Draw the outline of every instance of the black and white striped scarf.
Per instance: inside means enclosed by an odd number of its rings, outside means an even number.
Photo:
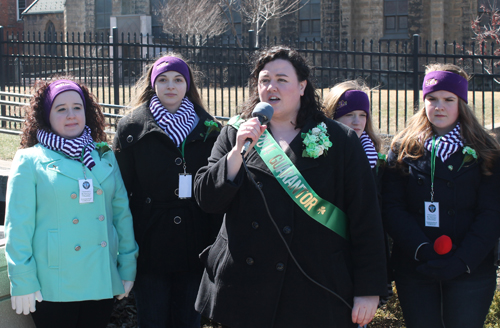
[[[67,139],[59,136],[51,132],[47,132],[43,130],[37,130],[37,138],[40,144],[51,150],[60,151],[70,158],[82,162],[90,171],[96,165],[91,155],[91,153],[95,148],[91,134],[91,129],[86,125],[82,134],[78,138],[72,139]]]
[[[363,131],[363,132],[359,139],[364,149],[370,164],[371,168],[375,168],[378,159],[378,155],[372,140],[366,132],[367,131]]]
[[[150,105],[150,109],[154,118],[158,125],[162,128],[178,147],[181,145],[190,132],[196,119],[196,115],[194,110],[194,106],[190,100],[187,97],[183,98],[181,105],[175,114],[170,113],[161,103],[158,97],[154,95],[151,100]]]
[[[460,135],[460,123],[458,122],[454,129],[440,138],[436,150],[436,154],[443,162],[447,160],[451,155],[464,146],[462,139]],[[426,149],[430,152],[432,151],[432,138],[430,138],[425,141],[424,145]]]

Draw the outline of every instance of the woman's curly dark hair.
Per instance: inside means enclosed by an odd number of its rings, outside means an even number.
[[[75,81],[74,77],[70,76],[57,76],[49,81],[37,80],[33,87],[33,95],[30,99],[30,104],[24,107],[26,118],[22,132],[21,143],[21,148],[26,148],[34,146],[38,143],[37,136],[37,131],[40,129],[50,132],[52,132],[44,117],[44,103],[46,94],[46,90],[51,83],[61,79],[67,79],[76,82],[81,88],[85,97],[86,106],[85,111],[86,124],[91,130],[91,135],[94,141],[99,142],[107,139],[104,129],[105,123],[103,114],[97,100],[94,95],[90,92],[86,86]]]
[[[322,110],[322,106],[320,98],[311,79],[311,69],[305,58],[303,57],[295,50],[285,46],[276,46],[259,51],[254,55],[253,64],[253,69],[249,77],[250,96],[248,100],[242,105],[242,118],[249,118],[254,108],[260,101],[258,90],[258,81],[259,73],[263,70],[265,65],[270,62],[279,59],[286,60],[290,62],[294,68],[298,78],[299,82],[308,81],[302,97],[301,95],[301,104],[295,124],[296,128],[302,128],[305,124],[306,120],[311,117],[318,122],[324,121],[326,118]]]

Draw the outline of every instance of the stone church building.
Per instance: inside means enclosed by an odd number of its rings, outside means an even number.
[[[488,0],[308,0],[302,0],[303,6],[299,11],[279,19],[272,20],[267,24],[263,35],[271,37],[301,39],[323,38],[337,40],[350,39],[363,40],[409,40],[413,34],[419,34],[423,40],[443,42],[447,41],[468,42],[472,39],[471,20],[480,15],[481,2],[488,3]],[[18,11],[20,7],[27,8],[16,18],[24,20],[24,31],[76,33],[92,33],[109,32],[112,26],[117,26],[120,33],[140,33],[160,36],[162,31],[162,23],[158,13],[160,6],[169,0],[4,0],[0,0],[0,7],[10,6]],[[236,13],[238,29],[245,35],[250,28]],[[0,15],[0,25],[4,24]]]

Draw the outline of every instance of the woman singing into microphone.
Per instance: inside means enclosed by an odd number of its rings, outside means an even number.
[[[261,51],[257,54],[250,80],[252,95],[244,106],[241,116],[232,119],[222,131],[214,146],[208,165],[198,171],[195,184],[195,195],[202,209],[208,212],[226,212],[225,220],[215,243],[200,255],[206,266],[195,307],[204,315],[230,327],[355,327],[371,322],[380,296],[386,293],[384,241],[374,182],[366,156],[355,132],[325,117],[310,77],[310,68],[298,52],[281,46]],[[257,118],[251,118],[251,113],[259,102],[268,102],[274,109],[274,115],[267,125],[262,126]],[[245,171],[240,151],[248,137],[253,140],[245,158],[253,183]],[[268,214],[261,192],[265,197],[272,219]]]

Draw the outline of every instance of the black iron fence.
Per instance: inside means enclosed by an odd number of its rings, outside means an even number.
[[[213,114],[220,117],[229,117],[237,113],[238,107],[248,96],[247,80],[250,70],[249,59],[256,50],[255,34],[250,31],[249,38],[243,40],[240,48],[232,37],[205,38],[198,36],[171,36],[160,39],[142,35],[119,35],[114,28],[112,35],[66,34],[47,35],[43,33],[10,34],[0,27],[0,92],[28,94],[35,79],[48,78],[55,74],[71,74],[88,86],[101,102],[120,106],[105,107],[105,111],[111,114],[109,121],[111,131],[125,110],[122,106],[127,104],[134,96],[133,87],[148,64],[161,54],[168,52],[180,53],[195,69],[197,84],[207,108]],[[500,102],[500,74],[496,66],[500,58],[493,55],[496,44],[434,43],[424,42],[416,35],[408,41],[336,41],[324,39],[317,39],[301,41],[264,38],[258,41],[261,48],[281,43],[293,47],[306,57],[314,68],[315,83],[322,95],[336,83],[351,79],[363,79],[373,89],[370,93],[373,118],[381,133],[393,134],[404,127],[408,119],[420,105],[421,94],[420,90],[426,64],[433,62],[450,62],[464,67],[472,76],[469,86],[470,103],[483,126],[495,128],[495,102]],[[22,119],[23,113],[19,106],[7,104],[26,100],[1,93],[0,97],[2,129],[19,129],[19,122],[2,120],[6,117]]]

